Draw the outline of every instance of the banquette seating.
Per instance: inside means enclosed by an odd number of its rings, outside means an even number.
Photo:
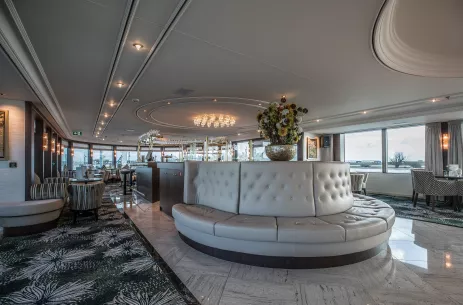
[[[184,203],[173,206],[173,215],[176,227],[182,239],[188,244],[202,252],[236,262],[269,267],[300,268],[314,268],[336,266],[363,260],[376,254],[386,247],[395,218],[394,210],[385,203],[363,195],[353,195],[350,188],[349,164],[338,162],[198,162],[186,161],[185,165],[184,184]]]

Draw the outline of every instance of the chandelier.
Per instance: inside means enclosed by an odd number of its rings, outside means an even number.
[[[234,116],[221,114],[204,114],[196,116],[193,119],[195,126],[205,127],[209,127],[213,126],[214,128],[223,127],[230,127],[235,125],[236,119]]]

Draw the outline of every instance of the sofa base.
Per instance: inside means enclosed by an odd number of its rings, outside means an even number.
[[[375,256],[388,247],[388,243],[387,240],[374,248],[359,252],[335,256],[317,257],[294,257],[272,256],[268,256],[236,252],[212,247],[199,243],[187,237],[180,232],[178,232],[179,236],[186,244],[199,251],[208,255],[232,262],[255,266],[271,268],[296,269],[311,269],[337,267],[357,263]]]
[[[44,232],[52,229],[57,227],[58,218],[54,220],[48,222],[31,225],[22,226],[16,227],[4,227],[3,230],[3,236],[6,237],[12,237],[29,235]]]

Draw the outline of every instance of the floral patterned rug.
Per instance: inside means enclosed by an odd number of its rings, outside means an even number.
[[[415,206],[414,208],[410,198],[382,195],[371,194],[370,196],[388,203],[394,210],[397,217],[405,218],[436,223],[450,226],[463,227],[463,212],[454,211],[450,205],[443,202],[437,202],[436,204],[435,211],[432,211],[430,206],[427,206],[425,200],[418,200],[416,208]]]
[[[0,304],[39,304],[62,305],[99,304],[156,305],[199,304],[189,291],[176,281],[172,271],[164,269],[166,265],[159,256],[154,256],[148,251],[140,237],[111,201],[108,191],[103,200],[103,205],[99,212],[99,221],[94,221],[93,215],[78,217],[76,226],[72,224],[72,215],[67,209],[63,211],[58,228],[39,234],[21,237],[5,237],[0,240]]]

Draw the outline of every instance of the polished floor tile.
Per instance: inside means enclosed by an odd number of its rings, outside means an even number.
[[[355,304],[463,304],[463,229],[430,223],[397,218],[393,229],[388,248],[376,256],[365,261],[351,265],[324,269],[298,270],[277,269],[257,267],[228,262],[204,254],[186,245],[178,235],[172,218],[160,212],[158,203],[152,204],[142,200],[132,201],[126,198],[118,201],[119,208],[124,210],[145,237],[181,280],[202,304],[215,305],[239,304],[264,305],[280,304],[284,305]]]

